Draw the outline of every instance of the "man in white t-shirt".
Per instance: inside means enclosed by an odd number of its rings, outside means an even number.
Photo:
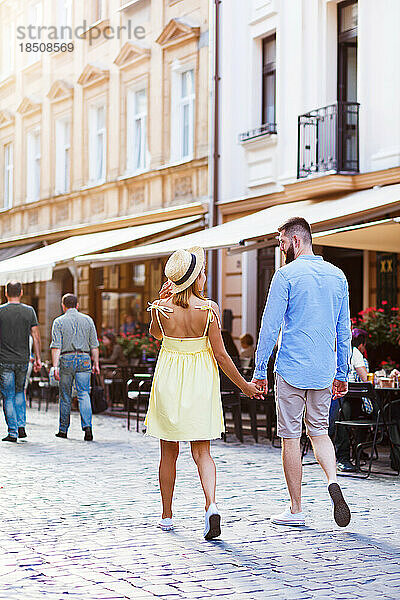
[[[354,382],[367,382],[368,378],[368,370],[369,368],[367,359],[363,356],[366,350],[366,333],[362,330],[357,329],[353,331],[352,342],[352,353],[350,363],[351,368],[349,376],[349,381]]]

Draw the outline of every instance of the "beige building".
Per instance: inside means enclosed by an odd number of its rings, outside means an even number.
[[[2,0],[0,4],[1,44],[0,87],[0,260],[18,255],[9,265],[25,283],[26,299],[38,309],[44,343],[47,348],[50,322],[59,312],[60,295],[75,288],[79,295],[82,309],[95,315],[97,324],[117,329],[128,312],[141,321],[146,318],[145,307],[161,283],[161,260],[95,269],[72,267],[72,257],[85,251],[120,249],[203,227],[208,204],[209,66],[209,0],[12,0]],[[42,247],[72,237],[64,255],[62,244],[45,268],[34,270],[48,252]],[[137,235],[132,227],[151,223],[157,225]],[[98,238],[87,238],[87,234],[96,234]]]

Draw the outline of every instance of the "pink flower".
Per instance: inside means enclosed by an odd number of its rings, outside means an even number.
[[[385,300],[384,300],[380,303],[383,305],[387,305],[389,303]]]
[[[384,313],[384,310],[380,308],[377,310],[377,312]]]

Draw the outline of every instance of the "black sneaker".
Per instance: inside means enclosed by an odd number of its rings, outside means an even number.
[[[340,472],[356,472],[356,467],[350,461],[346,461],[344,460],[337,463],[337,470]]]
[[[18,430],[18,438],[26,438],[27,436],[25,429],[25,427],[19,427]]]
[[[336,483],[331,483],[328,487],[328,491],[333,503],[333,513],[334,519],[338,526],[342,527],[346,527],[350,523],[351,517],[350,510],[343,496],[340,486]]]
[[[65,432],[60,431],[54,435],[59,438],[67,439],[67,433]]]
[[[85,428],[84,429],[85,433],[84,437],[84,441],[93,441],[92,427],[87,427]]]
[[[13,437],[9,435],[5,436],[7,437],[2,438],[2,441],[13,442],[17,442],[17,438],[15,437]]]

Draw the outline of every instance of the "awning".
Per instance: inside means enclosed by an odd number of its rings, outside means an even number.
[[[274,242],[278,227],[287,219],[294,216],[302,216],[312,225],[314,231],[328,230],[335,226],[346,225],[381,216],[400,207],[400,184],[356,192],[333,200],[303,201],[277,205],[217,226],[164,242],[145,245],[128,250],[92,255],[80,256],[75,259],[78,264],[90,264],[95,265],[136,261],[167,255],[179,248],[198,246],[208,249],[228,248],[243,251],[259,247]]]
[[[341,228],[313,235],[314,243],[328,246],[377,251],[392,253],[400,253],[400,218],[377,221],[364,224]]]
[[[76,256],[103,250],[145,238],[177,229],[194,223],[200,218],[197,216],[178,219],[97,233],[74,236],[4,261],[0,263],[0,285],[4,285],[11,279],[15,279],[24,283],[51,280],[54,268],[58,265],[67,264]]]
[[[33,243],[29,244],[11,246],[0,248],[0,262],[20,255],[34,250],[40,247],[42,243]]]

